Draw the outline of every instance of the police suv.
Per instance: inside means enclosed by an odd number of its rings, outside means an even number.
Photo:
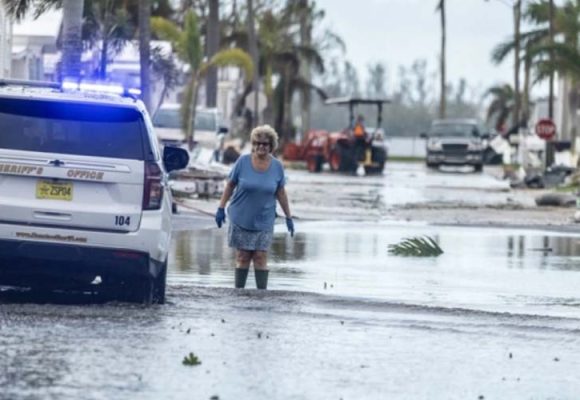
[[[146,303],[164,303],[167,260],[171,237],[171,197],[166,177],[170,171],[184,168],[188,162],[188,153],[182,149],[166,147],[161,154],[151,121],[143,103],[120,87],[87,83],[67,82],[63,84],[0,80],[0,285],[70,289],[112,290],[124,299]]]

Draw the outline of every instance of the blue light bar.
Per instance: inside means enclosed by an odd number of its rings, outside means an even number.
[[[128,94],[132,96],[141,96],[141,90],[137,88],[133,88],[127,89],[120,85],[103,82],[80,82],[65,80],[61,86],[62,90],[67,91],[80,91],[85,92],[109,94],[124,95]]]

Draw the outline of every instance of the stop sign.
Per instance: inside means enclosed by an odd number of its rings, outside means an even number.
[[[545,140],[552,140],[556,133],[556,126],[552,120],[548,118],[543,118],[538,121],[535,127],[535,131],[537,135],[541,138]]]

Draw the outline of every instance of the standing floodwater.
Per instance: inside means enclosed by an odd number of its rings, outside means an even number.
[[[577,399],[580,388],[580,310],[580,242],[578,235],[535,230],[428,225],[420,222],[389,221],[390,211],[402,206],[403,217],[417,220],[426,215],[461,216],[488,207],[491,213],[501,214],[500,203],[527,204],[487,176],[434,174],[417,167],[394,166],[385,177],[365,178],[291,173],[289,188],[294,188],[297,234],[290,240],[283,224],[276,225],[270,263],[271,277],[268,291],[256,291],[250,278],[246,290],[233,290],[234,252],[227,246],[225,231],[211,228],[214,219],[185,211],[176,218],[169,270],[166,305],[146,307],[117,303],[98,304],[84,297],[79,305],[58,305],[75,301],[75,297],[61,295],[32,301],[30,295],[0,291],[0,399],[11,399],[323,399]],[[445,253],[438,258],[400,258],[388,254],[388,246],[408,237],[428,235],[438,241]],[[192,352],[202,364],[188,367],[181,362]],[[330,217],[325,221],[306,220],[314,214]],[[208,226],[200,231],[189,231],[191,226]],[[480,221],[487,221],[488,214],[479,212]],[[316,194],[333,193],[321,201]]]

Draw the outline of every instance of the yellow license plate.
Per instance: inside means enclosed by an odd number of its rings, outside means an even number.
[[[39,199],[47,199],[60,200],[71,201],[73,193],[73,186],[72,182],[57,182],[45,181],[41,180],[37,182],[36,191],[36,197]]]

